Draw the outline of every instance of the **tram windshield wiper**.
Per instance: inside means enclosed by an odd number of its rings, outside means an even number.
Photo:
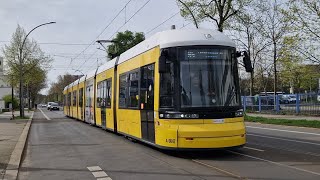
[[[233,86],[231,89],[231,91],[228,91],[227,98],[227,99],[222,109],[223,112],[225,112],[233,100],[235,96],[236,92],[235,94],[235,90]]]

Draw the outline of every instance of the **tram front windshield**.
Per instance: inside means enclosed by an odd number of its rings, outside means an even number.
[[[236,59],[232,57],[232,49],[225,49],[203,48],[196,49],[186,49],[180,52],[180,82],[181,96],[180,100],[181,104],[181,108],[200,107],[234,106],[239,106],[238,75]]]

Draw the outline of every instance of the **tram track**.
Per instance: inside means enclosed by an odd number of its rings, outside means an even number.
[[[230,177],[237,179],[246,180],[248,180],[248,178],[240,176],[236,174],[221,168],[216,167],[200,161],[201,160],[191,159],[191,161],[198,164],[206,167],[210,169],[213,169],[219,172],[229,176]]]

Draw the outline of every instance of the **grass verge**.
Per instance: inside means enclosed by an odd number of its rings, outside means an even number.
[[[305,127],[320,128],[320,121],[314,120],[306,120],[300,119],[302,120],[297,120],[279,119],[273,119],[261,117],[254,117],[245,115],[245,121],[248,122],[257,122],[265,124],[272,124],[281,125],[292,126]]]
[[[15,117],[13,118],[17,120],[18,120],[22,119],[20,120],[25,120],[31,118],[29,116],[19,117],[21,116],[17,116]]]

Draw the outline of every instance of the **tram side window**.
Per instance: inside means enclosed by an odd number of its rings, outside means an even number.
[[[90,85],[92,86],[87,86],[86,89],[86,107],[91,107],[92,106],[91,101],[92,103],[92,92],[91,92],[93,88],[92,87],[94,86]]]
[[[130,73],[129,74],[129,98],[128,107],[137,108],[138,108],[139,94],[139,82],[140,78],[139,75],[139,71],[135,71]]]
[[[102,82],[98,82],[97,85],[97,107],[100,108],[101,106],[101,100],[102,102],[101,93],[102,88],[101,85],[102,87]]]
[[[160,76],[160,107],[164,108],[173,107],[174,88],[174,72],[173,63],[168,63],[165,68],[169,70],[165,73],[161,73]]]
[[[79,102],[78,100],[79,103],[79,107],[82,107],[83,105],[83,89],[82,87],[79,91]]]
[[[119,107],[124,108],[126,107],[127,95],[127,74],[123,74],[125,75],[121,75],[119,79],[119,85],[120,83],[119,92]]]
[[[106,107],[106,81],[105,79],[102,83],[102,88],[100,94],[101,92],[101,107]]]
[[[141,109],[153,109],[154,105],[154,64],[150,65],[148,65],[141,68],[141,84],[140,88],[141,102]]]
[[[71,106],[71,93],[68,93],[68,106]]]
[[[72,106],[76,106],[76,91],[73,91],[72,95],[73,93],[73,99]]]
[[[111,79],[108,79],[106,82],[106,107],[111,107],[111,101],[112,87],[112,85],[111,87],[112,83]]]

